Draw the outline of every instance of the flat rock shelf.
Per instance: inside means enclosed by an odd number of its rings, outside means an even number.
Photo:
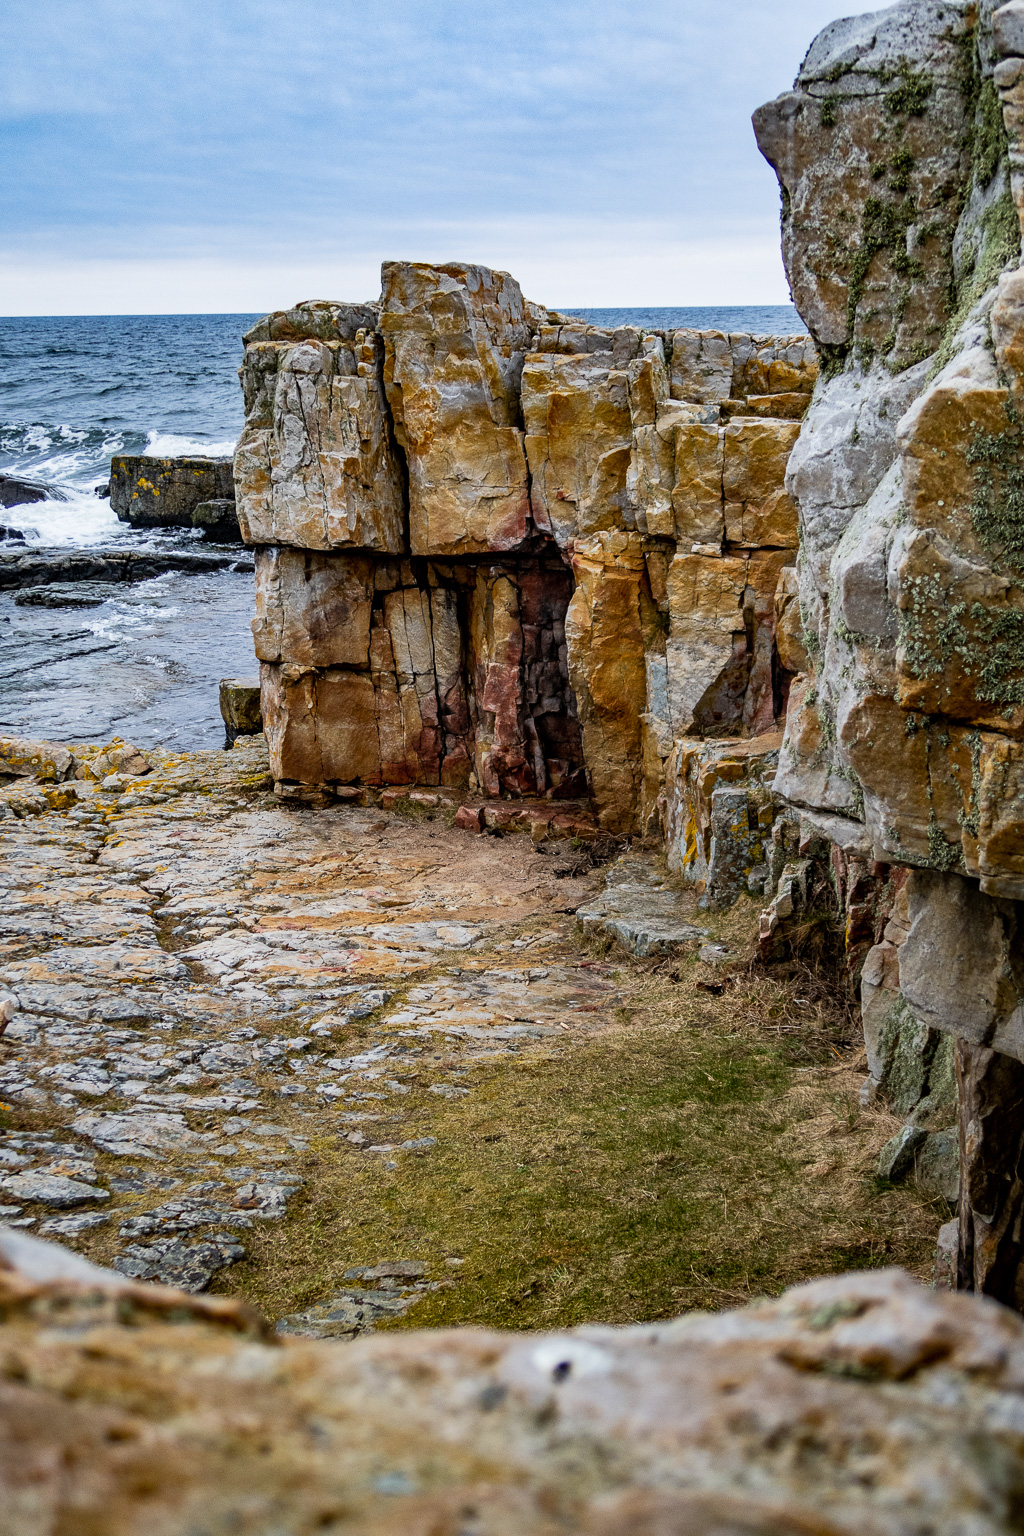
[[[10,1017],[0,1043],[0,1218],[77,1247],[129,1279],[244,1294],[290,1333],[336,1339],[405,1320],[543,1321],[580,1314],[644,1319],[828,1269],[831,1255],[883,1250],[922,1270],[929,1264],[934,1216],[907,1188],[865,1194],[864,1174],[895,1127],[885,1114],[851,1111],[861,1079],[833,1050],[827,1012],[812,1011],[804,979],[778,983],[743,970],[758,915],[753,902],[715,913],[670,878],[663,853],[601,839],[562,838],[504,801],[464,828],[454,804],[385,791],[385,805],[284,803],[273,794],[265,738],[251,735],[231,749],[188,753],[34,743],[5,743],[11,773],[38,772],[0,795],[0,1019]],[[807,1194],[801,1242],[791,1234],[792,1157],[844,1174]],[[758,1276],[748,1274],[754,1226]]]

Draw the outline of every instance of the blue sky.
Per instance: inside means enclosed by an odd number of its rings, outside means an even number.
[[[754,147],[749,118],[753,107],[789,86],[813,33],[843,10],[824,0],[386,0],[4,0],[0,28],[0,313],[258,311],[316,295],[352,300],[377,294],[381,258],[468,259],[508,268],[532,296],[554,305],[773,303],[788,297],[778,253],[776,181]]]

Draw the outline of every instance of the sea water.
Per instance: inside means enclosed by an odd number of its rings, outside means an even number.
[[[256,315],[141,316],[0,318],[0,472],[53,485],[63,498],[0,510],[0,522],[24,532],[27,547],[119,546],[196,547],[193,530],[136,530],[119,522],[97,490],[107,484],[113,454],[231,454],[244,421],[238,377],[243,335]],[[219,678],[256,672],[250,625],[253,603],[251,574],[227,571],[206,576],[170,573],[137,585],[118,587],[99,608],[79,610],[18,607],[10,592],[0,592],[0,732],[67,740],[106,741],[113,736],[180,749],[218,746],[223,739],[217,699]],[[688,327],[789,335],[803,329],[791,306],[563,311],[605,326],[634,324],[654,329]]]

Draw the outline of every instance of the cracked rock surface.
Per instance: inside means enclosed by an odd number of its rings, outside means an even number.
[[[10,1225],[56,1234],[131,1277],[203,1291],[218,1272],[247,1258],[246,1234],[311,1197],[306,1155],[325,1139],[346,1149],[355,1179],[367,1160],[431,1155],[430,1106],[471,1095],[454,1079],[470,1063],[500,1058],[603,1028],[618,1000],[617,986],[586,969],[566,940],[576,909],[604,883],[584,855],[539,850],[527,834],[494,840],[449,826],[441,808],[413,819],[358,806],[284,806],[270,793],[263,738],[243,738],[230,753],[150,754],[153,769],[137,779],[75,781],[67,804],[0,823],[3,899],[0,915],[0,1001],[12,1018],[0,1042],[0,1100],[22,1128],[0,1132],[0,1202]],[[383,1314],[403,1310],[434,1283],[411,1259],[380,1256],[385,1268],[284,1324],[292,1332],[359,1332]]]

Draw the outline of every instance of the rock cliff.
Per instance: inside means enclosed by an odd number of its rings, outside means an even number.
[[[816,353],[807,338],[593,328],[528,302],[511,276],[474,266],[387,262],[379,305],[312,302],[267,317],[248,333],[242,374],[247,420],[234,465],[243,538],[257,548],[256,644],[274,775],[283,792],[322,792],[350,785],[443,785],[492,797],[593,795],[603,828],[626,833],[653,821],[673,741],[692,732],[751,736],[772,730],[784,706],[789,673],[776,644],[776,590],[796,554],[796,511],[784,485],[785,466],[817,375]]]
[[[806,822],[883,877],[911,868],[890,923],[869,956],[863,995],[867,1044],[875,1084],[897,1071],[917,1138],[936,1126],[931,1062],[948,1087],[937,1097],[954,1113],[944,1035],[956,1035],[961,1108],[960,1280],[1024,1305],[1020,1244],[1011,1234],[1021,1198],[1006,1169],[1013,1164],[1024,1035],[1019,933],[1024,893],[1024,584],[1019,407],[1024,363],[1024,279],[1020,273],[1024,80],[1024,6],[908,4],[830,25],[814,40],[792,90],[754,114],[758,141],[781,181],[784,254],[795,300],[822,353],[824,368],[789,463],[786,485],[799,511],[798,602],[807,667],[792,689],[775,788]]]

